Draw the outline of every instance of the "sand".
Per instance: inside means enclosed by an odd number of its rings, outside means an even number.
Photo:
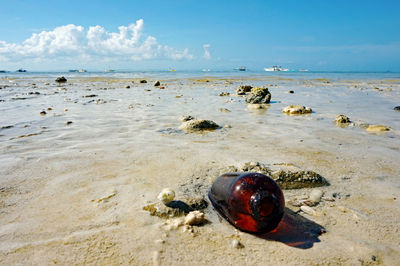
[[[319,79],[260,77],[155,78],[143,76],[150,82],[143,84],[128,78],[110,78],[93,76],[85,78],[74,77],[59,85],[50,77],[17,77],[0,79],[0,216],[0,264],[5,265],[98,264],[151,265],[295,265],[335,264],[356,265],[373,264],[394,265],[400,261],[400,178],[400,113],[392,109],[400,103],[400,81],[384,79],[335,80]],[[287,208],[283,221],[276,232],[261,236],[240,232],[220,217],[210,205],[204,211],[208,223],[200,226],[171,226],[174,220],[152,216],[142,207],[156,202],[160,191],[167,187],[175,190],[177,199],[205,196],[213,181],[231,165],[238,167],[249,160],[269,164],[292,164],[301,169],[315,171],[329,181],[330,186],[320,187],[324,195],[318,205],[311,207],[314,212],[303,211],[292,203],[308,197],[313,189],[284,190]],[[238,85],[267,86],[272,95],[271,102],[262,109],[248,108],[244,97],[235,95]],[[208,132],[186,132],[179,129],[184,115],[215,121],[221,128]],[[287,115],[281,112],[288,105],[310,106],[314,113],[302,115]],[[352,123],[343,127],[336,126],[333,119],[340,114],[348,116]],[[382,132],[367,131],[365,124],[389,126],[391,130]],[[160,80],[163,89],[152,86],[155,80]],[[218,96],[223,92],[229,92],[230,96]],[[222,107],[231,112],[219,112]]]

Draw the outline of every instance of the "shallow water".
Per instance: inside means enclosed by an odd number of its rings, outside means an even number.
[[[400,113],[392,109],[400,103],[400,75],[395,73],[284,73],[280,74],[250,73],[202,73],[145,73],[65,74],[69,83],[57,84],[53,81],[59,73],[9,74],[0,76],[0,174],[1,178],[0,255],[5,263],[83,263],[166,264],[195,262],[195,264],[217,263],[261,265],[271,261],[278,263],[349,263],[370,262],[373,255],[381,262],[389,264],[399,258],[398,239],[391,232],[398,232],[400,177]],[[318,205],[316,209],[320,215],[316,217],[301,213],[305,218],[327,229],[327,233],[312,241],[306,250],[293,248],[281,238],[277,241],[267,240],[239,232],[218,217],[210,206],[205,211],[210,223],[194,229],[195,233],[184,233],[180,229],[169,231],[161,227],[162,220],[143,211],[142,207],[156,200],[157,193],[166,186],[176,190],[178,196],[205,196],[212,182],[229,165],[238,166],[247,161],[259,161],[267,164],[288,163],[322,174],[332,185],[322,188],[326,195],[337,193],[348,196]],[[233,95],[237,87],[244,84],[269,87],[273,101],[263,110],[248,109],[243,97]],[[222,128],[206,134],[187,133],[179,129],[183,114],[213,120]],[[314,112],[308,115],[287,116],[281,110],[292,103],[311,107]],[[375,134],[357,126],[362,123],[387,125],[392,131]],[[336,127],[332,120],[339,114],[347,115],[355,123],[345,128]],[[309,194],[309,189],[283,191],[287,200]],[[246,248],[237,250],[229,246],[233,238],[240,239]],[[154,88],[153,84],[158,78],[166,89]],[[231,92],[231,97],[217,96],[222,92]],[[142,78],[149,80],[147,84],[137,83]],[[231,112],[220,112],[219,108],[226,108]],[[271,254],[269,261],[263,254]]]

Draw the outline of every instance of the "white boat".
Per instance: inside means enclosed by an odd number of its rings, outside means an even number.
[[[78,72],[80,73],[84,73],[88,71],[84,69],[83,69],[79,69]]]
[[[273,66],[270,68],[264,68],[264,71],[270,71],[268,72],[277,71],[289,71],[289,69],[283,68],[280,66]]]

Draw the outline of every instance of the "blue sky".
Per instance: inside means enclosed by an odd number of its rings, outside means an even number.
[[[253,70],[259,70],[276,64],[293,69],[306,68],[311,70],[400,71],[400,1],[224,1],[193,1],[189,0],[173,1],[84,1],[0,0],[0,69],[14,69],[22,67],[32,70],[63,70],[71,68],[82,68],[100,70],[107,68],[122,69],[165,69],[170,67],[180,69],[230,69],[243,65]]]

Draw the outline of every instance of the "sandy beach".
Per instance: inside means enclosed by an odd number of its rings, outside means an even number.
[[[57,83],[54,75],[0,76],[0,264],[5,265],[245,265],[395,265],[400,262],[400,112],[393,109],[400,104],[400,78],[318,74],[310,75],[189,75],[98,76],[89,74],[65,76],[68,82]],[[318,173],[330,184],[318,188],[283,189],[286,202],[285,216],[275,232],[259,236],[239,231],[219,216],[210,203],[207,194],[214,180],[231,169],[241,170],[243,165],[250,162],[275,167],[283,166]],[[209,205],[202,211],[207,221],[199,225],[183,225],[175,222],[183,217],[154,217],[143,207],[159,203],[157,196],[164,187],[174,189],[177,199],[185,200],[203,198]],[[244,85],[269,88],[271,103],[261,106],[247,105],[245,96],[237,95],[237,88]],[[190,132],[183,130],[181,117],[187,116],[214,121],[220,127],[211,131]],[[312,114],[288,115],[281,111],[289,105],[300,105],[312,108]],[[304,203],[315,189],[322,191],[323,195],[317,203],[304,209]],[[351,122],[345,125],[336,125],[334,119],[341,114],[350,118]],[[374,129],[376,125],[385,126],[387,130]],[[153,86],[159,80],[161,86]]]

